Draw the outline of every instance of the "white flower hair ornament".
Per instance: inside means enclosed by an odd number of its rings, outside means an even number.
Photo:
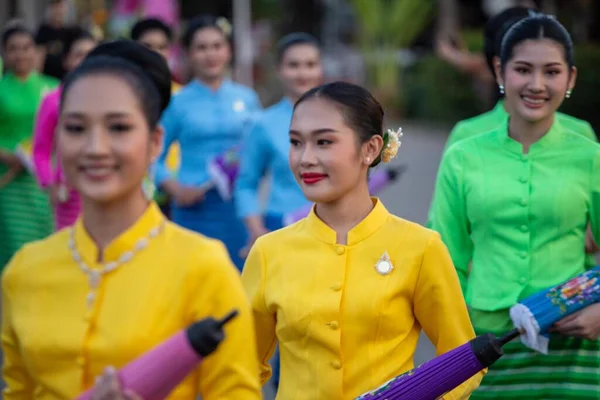
[[[219,17],[216,21],[216,25],[219,27],[226,37],[230,37],[232,33],[232,27],[228,20],[227,19],[223,17]]]
[[[388,129],[383,136],[383,146],[381,154],[381,162],[388,163],[395,158],[399,149],[401,145],[400,139],[403,135],[402,128],[399,127],[397,130]]]

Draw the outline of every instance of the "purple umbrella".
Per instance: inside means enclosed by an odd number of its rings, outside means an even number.
[[[118,375],[123,390],[131,390],[145,400],[161,400],[165,398],[195,369],[202,359],[215,351],[218,346],[224,339],[223,326],[236,316],[239,312],[233,311],[220,320],[209,318],[202,320],[179,332],[166,341],[149,351],[119,370]],[[77,400],[90,400],[92,389],[77,397]]]
[[[496,362],[503,354],[502,346],[520,335],[519,329],[515,329],[504,336],[497,338],[491,334],[480,335],[469,342],[459,347],[433,359],[406,373],[396,377],[374,390],[360,396],[355,400],[432,400],[437,399],[466,381],[479,372]]]
[[[407,168],[405,165],[401,166],[375,170],[369,180],[369,190],[372,195],[374,195],[378,193],[402,175]],[[313,204],[307,204],[305,206],[285,215],[283,221],[285,226],[290,225],[306,217],[311,211]]]
[[[527,346],[542,353],[547,355],[549,342],[548,331],[558,321],[592,304],[600,302],[600,266],[595,267],[561,284],[533,295],[511,307],[510,314],[515,326],[527,332],[521,338],[523,343]]]

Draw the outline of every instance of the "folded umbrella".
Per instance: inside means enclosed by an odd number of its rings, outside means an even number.
[[[234,183],[239,171],[239,158],[238,153],[240,147],[236,146],[213,158],[208,161],[208,172],[211,179],[211,187],[215,187],[223,200],[227,201],[231,199],[233,190]]]
[[[393,167],[382,169],[378,169],[374,171],[369,180],[369,190],[372,195],[374,195],[378,193],[400,177],[405,171],[407,167],[403,165],[397,167]],[[285,215],[283,219],[284,226],[290,225],[306,217],[311,211],[313,204],[307,204],[307,205]]]
[[[555,323],[569,315],[600,301],[600,266],[595,267],[563,283],[535,294],[514,305],[510,310],[510,315],[514,325],[526,333],[521,338],[523,344],[543,354],[547,354],[549,341],[548,331]]]
[[[376,389],[360,396],[355,400],[435,400],[454,389],[484,369],[496,362],[503,354],[502,346],[520,335],[519,329],[515,329],[498,339],[491,334],[480,335],[463,345],[433,359],[410,371],[392,379]]]
[[[179,332],[119,370],[118,375],[123,390],[131,390],[145,400],[161,400],[167,397],[197,366],[203,358],[214,352],[225,337],[223,330],[224,325],[237,316],[238,311],[233,311],[220,320],[209,318],[204,319]],[[77,400],[87,400],[91,399],[92,389],[77,397]]]

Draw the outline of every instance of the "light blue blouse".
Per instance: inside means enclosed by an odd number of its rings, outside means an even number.
[[[308,203],[293,175],[288,162],[288,155],[290,146],[289,137],[289,127],[292,119],[293,105],[289,99],[285,98],[276,104],[263,111],[247,138],[244,140],[240,158],[240,171],[236,183],[236,208],[240,217],[246,217],[261,214],[258,191],[261,180],[268,172],[270,180],[270,191],[266,208],[266,214],[281,215],[295,210]]]
[[[172,143],[176,141],[180,144],[181,161],[177,179],[183,185],[198,186],[209,181],[207,162],[213,157],[240,143],[244,134],[248,132],[252,125],[252,121],[261,107],[257,94],[249,88],[226,79],[216,91],[195,80],[179,91],[172,99],[161,120],[161,124],[165,130],[163,150],[155,166],[155,180],[158,187],[172,176],[166,164],[167,151]]]

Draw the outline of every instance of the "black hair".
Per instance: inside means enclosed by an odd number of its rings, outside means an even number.
[[[201,15],[192,19],[189,23],[185,32],[182,38],[182,43],[185,48],[189,49],[196,33],[201,30],[209,28],[216,29],[222,33],[225,38],[229,41],[232,33],[227,30],[231,29],[231,26],[225,17],[216,17],[215,15]]]
[[[74,27],[70,28],[67,36],[67,40],[64,43],[62,54],[63,59],[67,57],[77,42],[81,40],[89,40],[96,41],[96,40],[92,33],[80,27]]]
[[[356,132],[360,143],[366,143],[374,136],[378,135],[383,137],[383,125],[384,111],[381,105],[368,90],[360,86],[346,82],[339,81],[326,84],[313,88],[300,97],[294,105],[294,110],[302,103],[313,98],[321,98],[332,102],[341,109],[345,122],[352,130]],[[373,162],[369,167],[374,167],[380,163],[381,159],[381,153]]]
[[[96,47],[74,71],[67,75],[63,86],[61,104],[63,104],[69,90],[76,81],[83,77],[95,74],[109,73],[124,78],[134,90],[143,109],[147,122],[152,130],[156,127],[162,113],[168,105],[171,97],[171,73],[165,59],[157,53],[131,40],[121,39],[103,43]]]
[[[502,40],[508,30],[517,22],[531,15],[534,10],[524,7],[511,7],[489,19],[484,30],[484,54],[489,68],[493,76],[496,76],[493,58],[500,55]]]
[[[513,25],[507,32],[502,41],[500,54],[502,70],[506,67],[506,65],[513,55],[514,48],[519,44],[526,40],[534,39],[550,39],[562,45],[564,49],[565,60],[570,68],[574,66],[574,56],[573,43],[570,35],[564,26],[553,16],[542,14],[536,14],[520,21]]]
[[[34,35],[29,29],[24,26],[20,24],[17,24],[10,26],[3,31],[2,36],[2,47],[6,47],[7,43],[13,36],[21,34],[29,36],[33,40],[35,41]]]
[[[159,30],[165,34],[169,42],[172,41],[173,35],[172,29],[165,23],[161,20],[157,18],[148,18],[139,21],[134,25],[131,31],[130,35],[132,40],[138,41],[145,34],[150,31]]]
[[[278,41],[276,49],[277,53],[277,62],[280,64],[284,57],[286,52],[292,47],[299,45],[311,45],[320,50],[320,46],[318,40],[312,35],[307,33],[301,32],[294,32],[284,36]]]

